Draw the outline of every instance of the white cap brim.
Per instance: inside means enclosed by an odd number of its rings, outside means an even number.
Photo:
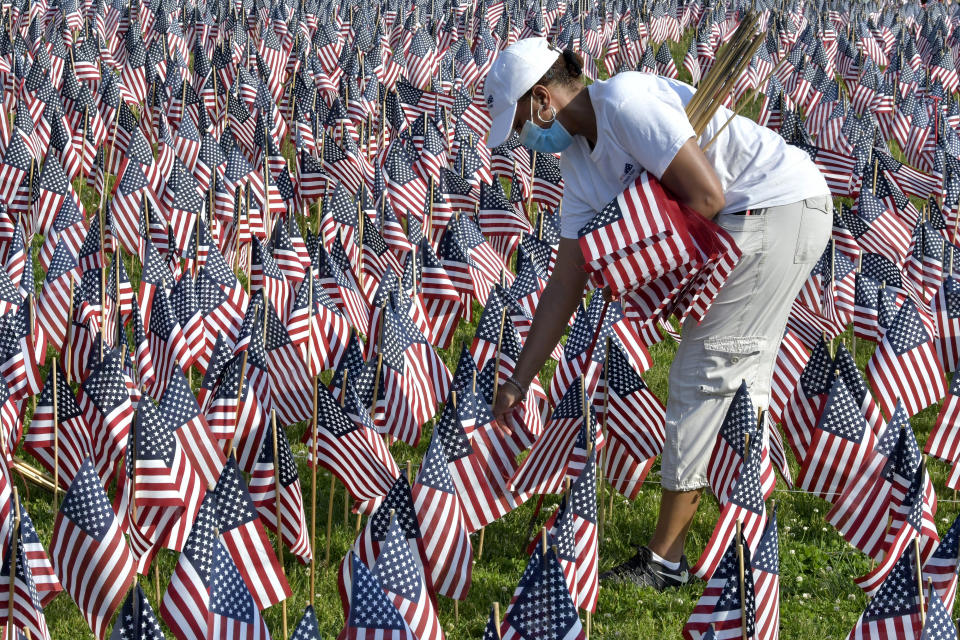
[[[506,109],[493,118],[487,142],[487,146],[492,149],[500,145],[508,139],[512,129],[516,111],[516,102],[511,107]]]

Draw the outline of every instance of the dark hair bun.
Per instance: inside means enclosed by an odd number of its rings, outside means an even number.
[[[581,57],[578,53],[571,49],[567,48],[562,51],[562,55],[566,69],[569,75],[574,78],[579,78],[582,74],[583,66],[583,62]]]

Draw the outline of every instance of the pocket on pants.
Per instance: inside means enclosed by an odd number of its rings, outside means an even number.
[[[755,385],[758,367],[761,356],[767,344],[767,339],[763,337],[718,337],[705,339],[703,344],[704,352],[701,367],[701,381],[697,390],[708,396],[733,396],[745,380],[749,389]]]
[[[800,223],[798,228],[794,259],[794,264],[811,264],[820,258],[826,246],[827,241],[824,237],[823,228],[825,224],[832,225],[832,220],[830,216],[832,208],[830,200],[827,196],[809,198],[800,203],[801,211]]]

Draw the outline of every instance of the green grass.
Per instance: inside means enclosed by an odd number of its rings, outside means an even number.
[[[870,569],[870,560],[844,542],[824,520],[829,504],[804,493],[788,491],[780,480],[774,498],[778,507],[781,554],[781,635],[785,638],[844,638],[868,601],[852,580]],[[493,601],[506,605],[526,563],[525,543],[535,501],[529,502],[485,530],[483,554],[474,564],[472,589],[455,618],[453,601],[441,597],[438,612],[448,638],[455,640],[480,638]],[[679,639],[681,629],[701,593],[703,582],[696,581],[680,590],[662,594],[629,586],[602,586],[592,625],[592,637],[664,640]],[[333,497],[333,529],[328,542],[325,529],[331,475],[321,469],[318,475],[316,610],[323,638],[334,638],[344,623],[336,582],[339,564],[354,540],[356,517],[345,511],[345,490],[338,484]],[[657,516],[660,493],[658,481],[659,467],[655,467],[633,503],[611,493],[608,485],[600,488],[599,498],[612,506],[600,544],[601,572],[629,557],[652,533]],[[89,638],[93,637],[70,596],[62,593],[45,611],[54,639]],[[54,516],[51,493],[14,478],[43,543],[49,548]],[[289,635],[310,599],[310,571],[286,554],[285,569],[294,595],[286,602]],[[695,560],[709,538],[719,513],[714,499],[706,496],[691,529],[686,548],[687,556]],[[669,338],[651,349],[655,365],[643,377],[662,401],[668,397],[667,376],[676,346]],[[934,459],[928,465],[941,498],[935,520],[942,534],[959,512],[955,497],[943,487],[949,468]],[[306,451],[299,441],[305,427],[303,423],[286,429],[298,463],[309,518],[311,472],[304,462]],[[396,443],[391,450],[402,469],[410,459],[415,469],[426,449],[432,430],[427,424],[420,446],[415,449]],[[156,561],[161,594],[177,562],[177,553],[163,550]],[[938,407],[929,408],[911,421],[922,446],[934,422]],[[471,340],[475,326],[461,324],[452,348],[442,354],[448,366],[454,368],[459,345]],[[283,640],[283,606],[277,605],[264,612],[272,637]],[[153,571],[141,580],[155,610],[159,604]],[[534,524],[539,528],[557,503],[557,497],[548,497]],[[99,195],[84,187],[83,201],[88,212],[95,212]],[[670,47],[679,67],[688,45],[689,36]],[[135,289],[139,280],[139,262],[128,257],[125,263]],[[860,342],[857,354],[859,367],[865,366],[873,347]],[[760,102],[757,98],[741,112],[755,118]],[[552,374],[555,363],[549,361],[541,377],[545,385]],[[324,549],[330,543],[330,564],[324,564]],[[37,266],[37,283],[42,285],[43,273]],[[791,458],[794,478],[799,468]],[[687,72],[681,69],[681,79],[688,80]],[[478,548],[478,535],[474,535],[474,548]]]

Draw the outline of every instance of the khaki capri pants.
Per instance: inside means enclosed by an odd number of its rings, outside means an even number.
[[[821,196],[786,205],[751,211],[751,215],[720,214],[714,220],[733,236],[744,255],[699,325],[688,319],[682,327],[682,340],[670,370],[665,429],[666,438],[661,465],[663,487],[674,492],[706,488],[709,459],[718,433],[733,397],[743,380],[747,383],[754,405],[764,409],[768,406],[773,368],[792,305],[808,275],[826,247],[832,228],[832,203],[829,196]]]

